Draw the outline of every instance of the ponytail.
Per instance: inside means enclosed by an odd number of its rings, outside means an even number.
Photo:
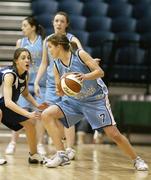
[[[69,41],[70,50],[74,55],[76,51],[77,51],[78,47],[77,43],[72,41],[70,43]]]
[[[33,16],[29,16],[24,19],[25,21],[26,19],[31,26],[35,26],[35,30],[38,35],[41,35],[42,39],[45,39],[46,35],[45,30],[43,26],[39,24],[37,18]]]
[[[41,35],[42,39],[44,40],[46,36],[45,30],[43,26],[39,24],[37,30],[37,34]]]

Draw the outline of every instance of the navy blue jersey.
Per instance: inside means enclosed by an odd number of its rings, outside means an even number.
[[[0,105],[4,104],[4,95],[3,91],[4,77],[7,74],[11,74],[9,73],[13,74],[14,78],[14,81],[12,87],[12,101],[17,102],[18,99],[21,93],[25,90],[26,86],[27,74],[27,72],[26,72],[20,76],[19,76],[17,72],[14,68],[10,67],[7,67],[0,70]]]

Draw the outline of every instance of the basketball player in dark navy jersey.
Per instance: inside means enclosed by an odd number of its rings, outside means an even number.
[[[43,109],[43,105],[39,105],[28,91],[28,73],[31,61],[32,61],[30,52],[25,48],[17,48],[14,54],[13,65],[12,67],[8,67],[0,70],[0,121],[9,128],[13,130],[17,131],[20,129],[24,128],[26,132],[30,151],[29,156],[29,163],[39,163],[41,160],[39,156],[38,154],[37,156],[36,139],[36,135],[35,128],[32,120],[36,120],[40,118],[40,113],[36,112],[37,111],[31,112],[29,112],[26,110],[17,105],[17,101],[21,93],[32,105],[41,110]],[[2,158],[0,158],[0,165],[5,164],[6,160]]]

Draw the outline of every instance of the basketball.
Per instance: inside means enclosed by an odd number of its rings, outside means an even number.
[[[82,87],[82,83],[76,78],[76,74],[74,73],[69,73],[71,74],[67,73],[69,74],[63,76],[63,78],[61,78],[61,87],[64,93],[69,96],[73,96],[77,95],[80,91]]]

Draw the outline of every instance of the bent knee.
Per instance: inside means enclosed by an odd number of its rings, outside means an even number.
[[[63,116],[62,113],[58,107],[59,106],[53,105],[43,111],[41,115],[42,122],[43,121],[51,120],[52,118],[52,120],[55,119],[61,118]]]
[[[49,119],[51,119],[49,118],[53,116],[54,115],[50,112],[52,111],[47,109],[43,111],[41,115],[41,120],[43,121],[47,121]]]
[[[2,112],[0,108],[0,123],[2,119]]]

